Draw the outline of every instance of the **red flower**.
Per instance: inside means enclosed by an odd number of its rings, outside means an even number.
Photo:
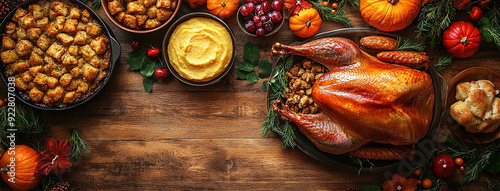
[[[418,180],[413,178],[407,179],[399,174],[397,173],[393,175],[392,180],[383,182],[383,186],[384,190],[391,191],[413,191],[417,189]]]
[[[55,173],[57,175],[61,175],[68,169],[73,165],[70,160],[70,156],[72,152],[72,149],[69,143],[68,139],[60,141],[58,145],[54,138],[48,138],[47,141],[47,150],[40,153],[41,154],[40,161],[35,173],[35,176],[45,175],[45,176],[51,173]]]

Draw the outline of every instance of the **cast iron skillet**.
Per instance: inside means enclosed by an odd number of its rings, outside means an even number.
[[[395,168],[405,169],[409,164],[408,160],[373,160],[369,161],[374,165],[370,167],[369,163],[365,163],[362,167],[358,164],[347,154],[335,155],[324,152],[314,145],[305,135],[301,133],[296,125],[292,122],[291,124],[294,129],[295,138],[294,142],[298,148],[311,157],[330,166],[348,170],[354,170],[360,172],[359,170],[366,171],[378,171],[391,170]],[[432,65],[426,72],[430,74],[434,88],[435,98],[433,117],[428,132],[425,137],[415,144],[417,151],[426,155],[425,150],[427,146],[434,146],[432,140],[439,128],[444,111],[446,95],[446,82]],[[394,38],[398,37],[393,34],[377,31],[367,28],[348,28],[344,29],[339,29],[318,34],[311,38],[302,42],[295,42],[290,45],[298,45],[325,37],[342,37],[347,38],[359,45],[359,40],[363,37],[371,35],[380,35]],[[267,104],[267,108],[270,109],[273,100],[270,100],[271,88],[268,89],[267,96],[268,100]],[[277,60],[277,65],[284,61],[289,56],[285,56]],[[296,63],[305,57],[294,56],[294,63]],[[278,124],[278,128],[282,131],[283,123]],[[417,152],[417,158],[419,156]]]
[[[76,107],[86,102],[96,95],[104,86],[110,78],[113,70],[116,64],[120,57],[121,51],[121,47],[117,40],[115,36],[109,27],[94,11],[85,4],[77,0],[66,0],[72,3],[79,5],[80,7],[89,11],[93,19],[99,23],[110,40],[111,52],[111,60],[108,73],[106,77],[99,83],[101,83],[94,91],[89,93],[86,97],[82,98],[78,101],[72,104],[60,106],[54,106],[50,107],[42,103],[37,103],[33,102],[25,95],[16,88],[15,92],[14,92],[17,99],[32,107],[43,110],[64,110]],[[17,7],[10,12],[4,19],[0,25],[0,35],[4,34],[6,25],[11,20],[15,13],[18,8],[23,8],[27,10],[29,5],[39,2],[36,0],[28,0]],[[0,75],[2,79],[7,87],[8,81],[8,75],[7,75],[5,66],[2,62],[0,65]]]

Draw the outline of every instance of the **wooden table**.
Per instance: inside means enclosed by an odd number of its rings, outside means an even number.
[[[267,139],[260,136],[260,126],[266,115],[266,93],[262,88],[262,81],[251,84],[244,80],[237,79],[234,66],[230,73],[217,84],[206,87],[194,87],[183,84],[172,76],[162,83],[154,83],[153,93],[145,93],[142,84],[142,75],[137,71],[129,70],[126,60],[127,54],[132,51],[130,44],[135,39],[140,39],[147,48],[151,45],[161,47],[161,42],[168,27],[150,34],[132,34],[119,29],[107,18],[102,8],[96,11],[111,28],[122,46],[122,55],[110,81],[100,93],[84,105],[67,111],[52,112],[40,111],[43,121],[54,131],[50,136],[59,140],[69,138],[69,128],[75,128],[80,131],[83,139],[87,140],[92,148],[72,170],[64,175],[65,180],[79,190],[141,190],[164,189],[238,189],[303,190],[343,190],[350,187],[358,187],[363,184],[384,181],[383,172],[364,172],[357,176],[357,171],[347,171],[326,165],[308,156],[298,149],[280,149],[281,138],[274,133]],[[236,35],[236,62],[242,61],[243,44],[249,40],[260,48],[260,57],[274,62],[277,58],[270,54],[272,44],[279,42],[285,44],[305,40],[293,35],[286,23],[278,34],[265,38],[256,38],[245,35],[237,25],[236,16],[225,20]],[[493,43],[483,43],[480,50],[473,57],[465,59],[454,59],[453,65],[440,72],[449,82],[454,75],[469,67],[484,66],[500,72],[500,50]],[[361,17],[359,12],[348,6],[346,9],[354,27],[369,27]],[[463,190],[472,190],[481,189],[486,179],[499,178],[482,176],[477,183],[465,186]],[[326,22],[321,26],[321,32],[344,28],[341,24]],[[409,37],[414,37],[416,28],[412,26],[396,33]],[[178,17],[193,10],[183,3]],[[432,56],[442,55],[445,51],[441,48],[427,52]],[[0,97],[5,99],[7,90],[3,83],[0,87]],[[206,8],[197,10],[207,12]],[[452,181],[459,181],[458,176]]]

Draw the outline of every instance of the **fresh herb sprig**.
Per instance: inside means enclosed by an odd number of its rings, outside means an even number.
[[[152,59],[147,56],[147,50],[145,49],[139,49],[132,52],[130,52],[127,56],[127,63],[129,64],[129,68],[135,70],[140,70],[141,74],[145,77],[143,80],[143,85],[146,92],[151,92],[153,87],[153,83],[156,81],[154,77],[154,72],[160,65],[159,59]]]
[[[420,11],[417,22],[418,34],[417,36],[426,36],[429,38],[432,49],[436,48],[440,41],[443,31],[449,27],[456,15],[456,11],[453,5],[453,1],[441,0],[430,3],[425,4]]]
[[[253,83],[257,82],[261,78],[265,78],[269,77],[272,71],[272,64],[268,60],[264,59],[259,60],[259,51],[258,47],[254,44],[250,42],[246,42],[244,46],[243,55],[244,61],[236,63],[237,67],[236,71],[236,75],[241,79],[246,79],[248,82]],[[254,71],[257,66],[259,67],[258,72],[258,76]]]
[[[345,12],[343,9],[345,5],[347,0],[343,0],[339,1],[334,13],[332,13],[333,8],[329,6],[326,6],[322,5],[321,0],[311,0],[311,3],[316,10],[317,10],[321,17],[322,21],[329,21],[338,23],[342,24],[346,27],[350,28],[352,25],[351,26],[351,21],[346,15],[345,17]]]
[[[492,27],[500,27],[500,2],[496,1],[492,1],[491,3],[491,7],[488,7],[486,11],[485,12],[485,17],[489,19],[491,22]]]
[[[423,43],[412,41],[414,40],[409,39],[405,39],[398,37],[397,40],[398,44],[396,50],[401,50],[412,51],[423,52],[425,45],[424,47]]]
[[[438,61],[433,62],[434,67],[439,71],[445,69],[445,68],[453,63],[452,56],[448,55],[442,55],[436,60]]]
[[[44,125],[39,116],[34,110],[28,107],[21,105],[17,104],[14,108],[15,112],[14,123],[15,127],[20,135],[25,136],[38,136],[38,138],[42,138],[45,133],[49,132],[49,128]],[[11,128],[9,121],[7,120],[9,115],[8,107],[2,107],[0,110],[0,146],[8,146],[7,135],[7,129]]]
[[[72,148],[72,153],[70,157],[71,161],[73,162],[77,161],[77,160],[81,154],[86,154],[90,152],[88,144],[85,140],[81,139],[81,138],[78,131],[75,129],[71,129],[71,136],[69,140],[69,142]]]
[[[295,146],[294,142],[295,136],[293,129],[289,121],[281,118],[279,114],[275,113],[271,107],[270,107],[268,112],[266,118],[261,127],[261,134],[263,137],[267,137],[269,132],[274,132],[278,134],[282,137],[283,141],[281,144],[281,148],[293,147]],[[293,56],[282,56],[277,60],[282,60],[276,67],[275,72],[272,79],[268,81],[264,81],[263,88],[266,89],[271,88],[272,90],[270,94],[268,102],[277,99],[281,99],[284,94],[286,90],[287,84],[287,80],[285,74],[286,69],[290,68],[293,64]],[[282,125],[281,129],[278,128],[278,125]]]
[[[92,0],[92,7],[96,9],[99,9],[101,5],[101,0]],[[85,3],[89,1],[90,0],[79,0],[84,3]]]

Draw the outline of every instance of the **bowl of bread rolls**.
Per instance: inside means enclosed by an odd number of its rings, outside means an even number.
[[[500,137],[500,99],[498,94],[500,93],[500,75],[490,69],[482,67],[472,67],[461,72],[453,78],[448,87],[447,101],[446,105],[447,111],[445,115],[452,132],[457,136],[467,142],[477,144],[482,144],[491,142]]]

